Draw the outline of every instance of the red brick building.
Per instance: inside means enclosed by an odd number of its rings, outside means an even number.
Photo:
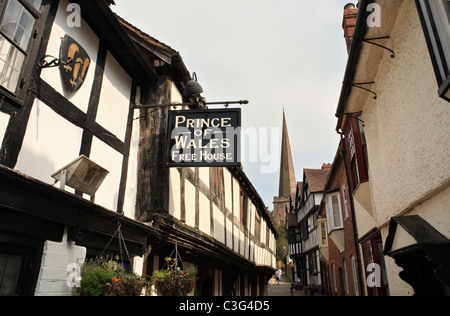
[[[318,230],[319,248],[321,252],[321,261],[325,293],[331,296],[359,296],[363,294],[361,278],[362,272],[359,263],[358,241],[356,231],[356,224],[354,218],[354,209],[350,192],[349,187],[348,175],[346,171],[346,162],[342,146],[340,145],[325,186],[323,198],[319,208],[317,224]]]

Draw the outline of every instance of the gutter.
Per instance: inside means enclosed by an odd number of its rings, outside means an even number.
[[[351,92],[352,84],[354,80],[358,63],[359,61],[362,48],[362,41],[367,33],[368,29],[368,24],[366,23],[369,13],[367,10],[367,6],[371,3],[373,3],[373,0],[361,0],[359,4],[359,10],[352,42],[349,57],[345,74],[339,102],[336,114],[338,121],[336,129],[338,133],[341,128],[342,122],[345,112],[346,103]]]

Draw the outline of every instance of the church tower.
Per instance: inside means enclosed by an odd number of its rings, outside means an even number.
[[[283,110],[283,126],[282,137],[281,158],[280,167],[279,190],[278,196],[274,197],[274,219],[275,223],[285,223],[286,219],[286,212],[289,212],[290,208],[290,204],[291,196],[293,201],[295,201],[296,187],[296,181],[294,168],[290,144],[287,125],[285,112]]]

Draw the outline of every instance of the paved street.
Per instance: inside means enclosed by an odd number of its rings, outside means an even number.
[[[295,291],[291,292],[290,287],[291,284],[289,280],[284,276],[282,276],[280,281],[280,285],[276,284],[276,280],[275,277],[272,278],[269,284],[268,296],[278,297],[283,296],[304,296],[304,292],[302,291]]]

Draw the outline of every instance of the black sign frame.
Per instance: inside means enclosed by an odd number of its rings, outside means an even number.
[[[166,159],[165,163],[167,168],[176,167],[237,167],[241,166],[241,108],[234,108],[232,109],[183,110],[177,110],[169,111],[167,135],[166,155]]]

